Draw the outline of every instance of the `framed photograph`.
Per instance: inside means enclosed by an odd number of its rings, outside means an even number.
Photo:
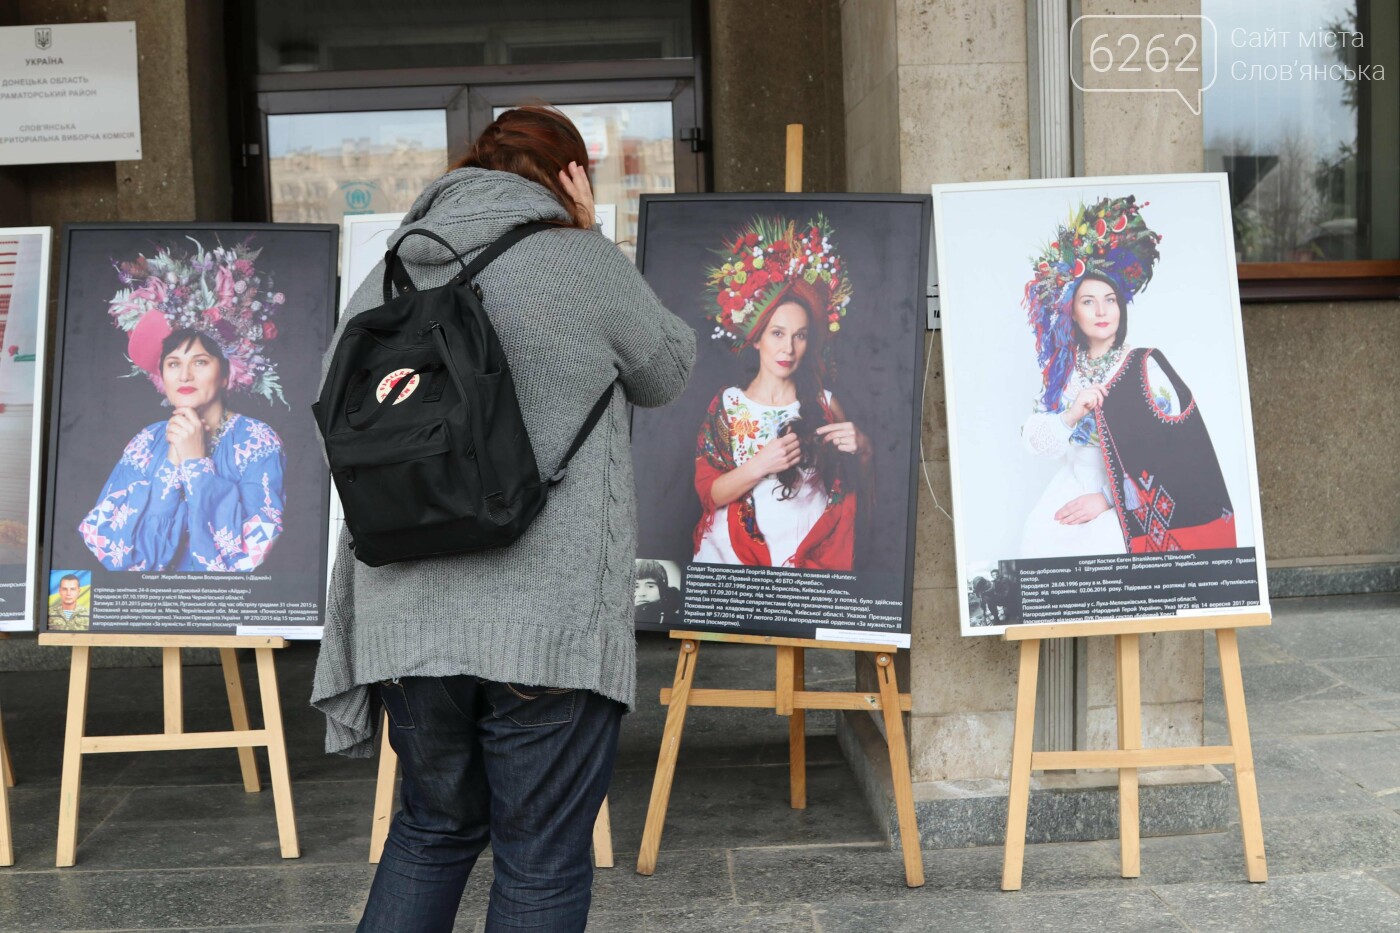
[[[52,234],[50,228],[0,228],[0,631],[29,631],[35,627],[37,556],[39,525],[45,340]]]
[[[54,354],[45,517],[50,600],[64,604],[63,577],[77,577],[87,618],[65,619],[67,631],[255,634],[319,638],[325,594],[329,483],[310,410],[335,319],[337,230],[334,225],[86,224],[66,228]]]
[[[338,312],[342,315],[354,293],[377,264],[384,259],[388,246],[388,238],[402,223],[405,213],[383,213],[379,214],[347,215],[342,220],[340,268],[340,294]]]
[[[1015,624],[1133,619],[1268,610],[1260,509],[1228,190],[1223,173],[938,185],[933,188],[956,544],[964,635],[995,634]]]
[[[866,641],[909,646],[930,205],[928,197],[896,195],[676,195],[642,197],[638,263],[662,303],[693,324],[700,344],[691,382],[679,400],[660,410],[633,410],[639,537],[635,608],[639,629],[681,628],[844,641]]]

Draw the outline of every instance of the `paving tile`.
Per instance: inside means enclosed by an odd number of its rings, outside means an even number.
[[[1271,626],[1263,628],[1247,628],[1238,630],[1241,666],[1246,667],[1286,663],[1295,663],[1301,659],[1286,651],[1275,643]],[[1206,670],[1219,670],[1219,655],[1213,631],[1206,631],[1204,641],[1205,664]]]
[[[1399,739],[1395,722],[1375,710],[1369,709],[1353,699],[1310,699],[1283,703],[1269,702],[1249,703],[1247,712],[1251,737],[1275,735],[1305,736],[1373,732],[1392,732]],[[1225,723],[1225,712],[1222,703],[1208,706],[1205,714],[1209,721]]]
[[[283,864],[276,821],[269,800],[267,813],[260,818],[222,819],[193,819],[187,823],[159,822],[106,822],[87,837],[78,848],[76,871],[150,869],[252,867],[274,868]],[[344,821],[298,819],[298,839],[301,854],[297,864],[368,864],[370,820],[352,824]]]
[[[305,929],[307,925],[352,923],[357,920],[368,887],[371,865],[357,866],[320,866],[149,872],[141,871],[91,872],[58,871],[0,875],[0,902],[8,933],[66,930],[160,930],[245,925],[254,918],[269,925]]]
[[[23,784],[9,790],[15,866],[1,870],[5,872],[48,871],[54,868],[59,802],[59,791],[56,785],[47,783],[40,786]],[[127,788],[86,788],[80,799],[78,844],[81,848],[94,831],[98,829],[130,792]]]
[[[1193,929],[1205,933],[1224,930],[1228,933],[1316,933],[1320,931],[1376,931],[1400,929],[1400,896],[1376,880],[1360,873],[1334,873],[1287,877],[1271,877],[1266,884],[1251,884],[1244,881],[1208,884],[1163,885],[1153,888],[1157,895]]]
[[[1382,868],[1400,863],[1400,815],[1391,809],[1271,820],[1264,821],[1265,848],[1271,875],[1283,875]]]
[[[678,769],[667,812],[663,842],[666,849],[709,849],[753,846],[884,841],[883,830],[877,825],[846,763],[808,765],[807,773],[808,803],[806,810],[791,809],[787,766]],[[652,782],[652,772],[618,772],[609,791],[615,844],[637,847],[642,836]]]
[[[1400,639],[1395,638],[1395,627],[1400,608],[1390,607],[1355,608],[1340,615],[1333,609],[1305,614],[1293,613],[1275,617],[1271,630],[1271,643],[1298,658],[1313,661],[1350,658],[1393,657],[1400,655]]]
[[[687,909],[675,911],[648,912],[646,929],[652,933],[714,933],[718,931],[742,931],[746,933],[816,933],[817,929],[811,907],[803,905],[792,907],[743,907],[718,909]],[[604,921],[596,924],[591,916],[588,930],[603,933],[621,933]]]
[[[1338,814],[1362,810],[1383,809],[1390,805],[1400,805],[1400,799],[1391,803],[1360,787],[1352,779],[1329,772],[1312,780],[1297,780],[1282,782],[1265,782],[1259,788],[1260,809],[1264,819],[1296,817],[1323,814]]]
[[[868,933],[874,929],[886,933],[929,933],[933,931],[1073,930],[1077,933],[1155,933],[1187,929],[1151,891],[1126,887],[1118,891],[1084,891],[1053,894],[1029,894],[1025,892],[986,894],[964,894],[935,898],[912,898],[896,902],[871,903],[816,908],[817,921],[823,933]]]
[[[1289,662],[1242,667],[1242,676],[1247,703],[1250,710],[1259,705],[1292,701],[1319,695],[1322,691],[1343,685],[1343,678],[1307,663]],[[1220,704],[1221,689],[1219,668],[1205,671],[1205,692],[1208,702]]]
[[[902,856],[885,846],[853,846],[750,849],[733,851],[735,891],[740,905],[789,904],[822,904],[891,900],[954,892],[992,892],[1000,890],[1002,847],[924,851],[926,886],[915,891],[906,887]],[[1100,843],[1064,843],[1027,846],[1023,872],[1023,887],[1026,891],[1079,889],[1114,884],[1119,881],[1117,856]]]
[[[1307,738],[1298,740],[1321,759],[1327,762],[1329,767],[1351,779],[1370,792],[1394,801],[1393,805],[1400,805],[1400,732]]]
[[[1400,693],[1400,665],[1395,658],[1362,658],[1319,661],[1318,667],[1358,691],[1359,695],[1380,695]]]

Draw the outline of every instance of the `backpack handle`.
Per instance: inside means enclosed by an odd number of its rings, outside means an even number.
[[[399,249],[408,237],[416,234],[430,238],[445,247],[462,266],[465,274],[469,269],[467,262],[452,246],[449,242],[439,235],[429,230],[421,228],[413,228],[403,234],[385,254],[385,270],[383,282],[383,296],[385,304],[393,299],[393,288],[397,287],[400,293],[414,291],[415,287],[398,255]]]

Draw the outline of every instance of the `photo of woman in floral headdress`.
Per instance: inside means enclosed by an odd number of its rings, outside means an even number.
[[[1042,384],[1032,413],[1021,426],[1021,440],[1030,452],[1060,465],[1024,523],[1020,558],[1232,548],[1237,544],[1234,512],[1216,454],[1195,397],[1159,349],[1135,348],[1129,343],[1129,305],[1150,283],[1163,237],[1148,227],[1135,197],[1131,194],[1081,207],[1038,258],[1023,298],[1034,334]]]
[[[1153,618],[1267,604],[1260,510],[1228,185],[1223,173],[962,183],[933,186],[954,545],[964,594],[959,612],[963,635],[997,634],[1010,625]]]
[[[230,408],[230,394],[254,395],[286,406],[276,367],[264,350],[278,336],[273,317],[286,300],[267,272],[256,267],[260,251],[245,243],[208,250],[190,237],[195,248],[182,256],[166,248],[131,261],[113,261],[121,286],[107,307],[112,321],[127,337],[126,351],[134,376],[146,378],[161,396],[169,414],[140,429],[127,444],[92,507],[77,528],[85,547],[109,570],[249,573],[261,565],[283,530],[285,454],[281,438],[267,423]]]
[[[694,484],[703,509],[694,534],[695,562],[835,570],[852,569],[859,492],[869,477],[873,453],[869,437],[845,415],[839,400],[824,385],[827,344],[838,336],[853,292],[832,242],[833,232],[826,218],[820,215],[804,226],[784,217],[757,218],[724,245],[724,262],[708,272],[714,338],[750,360],[748,381],[723,387],[712,399],[697,439]]]

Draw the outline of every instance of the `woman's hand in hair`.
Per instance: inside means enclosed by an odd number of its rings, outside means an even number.
[[[825,442],[831,445],[840,452],[864,456],[870,450],[869,438],[853,422],[844,421],[820,426],[815,433]]]
[[[587,217],[589,226],[595,223],[596,213],[592,190],[585,167],[571,161],[567,167],[559,172],[560,182],[566,192],[576,202],[578,209]]]
[[[1083,524],[1093,520],[1110,508],[1109,504],[1102,493],[1095,492],[1079,496],[1069,501],[1055,513],[1054,517],[1057,522],[1068,525]]]
[[[800,440],[795,432],[777,437],[768,443],[749,461],[759,479],[766,476],[776,474],[796,465],[800,462],[802,454]]]
[[[186,460],[195,460],[202,459],[206,452],[205,425],[192,408],[180,408],[175,411],[167,422],[166,437],[169,447],[168,458],[173,464],[177,465]]]
[[[1061,420],[1068,427],[1072,428],[1089,413],[1099,408],[1103,403],[1107,390],[1101,385],[1090,385],[1078,393],[1070,407],[1062,413]]]

